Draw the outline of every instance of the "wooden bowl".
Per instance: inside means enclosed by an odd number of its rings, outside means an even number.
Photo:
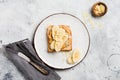
[[[93,5],[91,10],[92,16],[96,17],[100,17],[106,14],[107,10],[107,7],[105,3],[101,2],[98,2]]]

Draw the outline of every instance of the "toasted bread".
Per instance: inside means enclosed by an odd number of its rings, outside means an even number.
[[[58,37],[57,35],[57,39],[55,34],[56,34],[55,32],[54,35],[53,34],[53,28],[57,28],[53,25],[49,25],[47,29],[47,36],[48,48],[48,52],[53,52],[64,51],[68,51],[72,50],[72,33],[69,26],[65,25],[60,25],[57,27],[59,32],[60,32],[60,30],[64,31],[60,33],[64,36],[59,35]],[[66,37],[66,40],[62,39],[65,37]],[[64,32],[65,34],[66,35],[63,34]]]

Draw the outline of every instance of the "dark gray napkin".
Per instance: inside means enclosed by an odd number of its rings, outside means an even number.
[[[20,41],[6,45],[5,48],[6,51],[5,54],[9,60],[13,62],[13,63],[25,78],[27,80],[60,80],[60,78],[58,74],[52,69],[45,65],[38,57],[31,43],[28,39],[26,39],[21,41]],[[45,75],[40,72],[31,65],[25,60],[17,55],[18,52],[20,52],[24,53],[24,55],[28,56],[32,61],[41,66],[45,68],[49,73],[48,75]]]

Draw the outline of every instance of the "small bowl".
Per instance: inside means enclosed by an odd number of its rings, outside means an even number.
[[[107,10],[107,7],[105,3],[101,2],[98,2],[93,5],[91,10],[92,16],[96,17],[100,17],[106,14]]]

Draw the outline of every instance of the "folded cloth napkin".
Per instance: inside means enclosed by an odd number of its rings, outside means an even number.
[[[5,48],[5,52],[6,50],[5,54],[9,60],[13,62],[13,63],[21,73],[24,77],[26,80],[60,80],[60,76],[52,69],[45,65],[38,57],[30,41],[31,40],[26,39],[21,41],[20,41],[6,45]],[[19,51],[20,52],[21,52],[25,55],[31,59],[31,61],[32,61],[40,66],[44,67],[44,69],[46,69],[49,73],[50,74],[46,75],[43,74],[35,68],[25,60],[17,55]]]

